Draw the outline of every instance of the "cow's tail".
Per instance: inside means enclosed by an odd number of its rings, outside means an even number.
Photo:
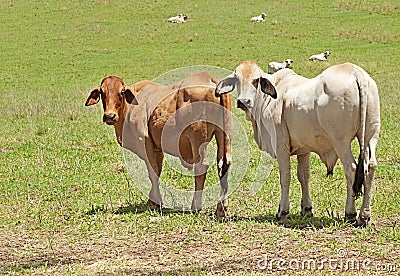
[[[353,191],[356,198],[362,195],[362,189],[365,179],[365,137],[366,123],[367,105],[367,101],[368,81],[365,76],[365,74],[359,69],[354,66],[355,72],[356,82],[358,87],[360,103],[360,119],[359,136],[360,153],[357,164],[356,169],[355,177],[353,185]]]
[[[220,104],[224,109],[223,119],[224,135],[224,145],[230,145],[233,131],[233,127],[232,114],[231,115],[232,109],[232,98],[231,94],[227,93],[220,96]]]

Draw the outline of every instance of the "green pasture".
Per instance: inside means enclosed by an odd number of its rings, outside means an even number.
[[[38,1],[0,0],[0,275],[133,275],[144,274],[182,275],[247,274],[270,273],[318,275],[342,273],[349,274],[399,273],[400,269],[400,152],[399,148],[400,94],[400,3],[396,1],[236,1],[144,0],[140,1],[100,0]],[[196,65],[210,65],[232,70],[243,60],[253,59],[266,71],[269,61],[282,61],[288,58],[294,60],[293,69],[302,76],[313,77],[335,63],[352,62],[364,68],[378,84],[381,103],[381,133],[377,153],[379,165],[373,186],[372,221],[367,229],[358,229],[343,222],[345,201],[345,179],[339,161],[331,178],[326,177],[326,169],[317,157],[313,155],[310,181],[314,218],[303,218],[300,214],[300,186],[296,178],[296,163],[293,157],[291,192],[291,216],[280,222],[274,220],[280,197],[277,162],[266,181],[254,196],[250,192],[259,156],[255,143],[251,139],[250,168],[239,188],[230,195],[229,215],[223,222],[212,217],[214,208],[208,208],[197,214],[184,213],[167,210],[161,213],[147,211],[145,197],[140,192],[125,167],[122,151],[116,140],[112,127],[102,124],[102,105],[88,108],[84,104],[89,93],[107,75],[118,75],[129,85],[144,79],[153,79],[173,69]],[[295,267],[282,272],[276,264],[263,270],[259,263],[264,259],[304,260],[311,258],[319,262],[324,259],[371,261],[369,269],[322,268],[314,270]],[[180,177],[167,169],[163,173],[178,184],[188,188],[194,187],[191,177]],[[316,63],[307,61],[309,56],[327,50],[332,53],[327,62]],[[183,24],[166,23],[166,19],[179,13],[189,14],[188,22]],[[253,24],[249,18],[267,12],[265,23]],[[251,129],[240,109],[235,111],[251,136]],[[354,142],[354,153],[358,153],[358,145]],[[210,173],[209,180],[215,179],[215,174]]]

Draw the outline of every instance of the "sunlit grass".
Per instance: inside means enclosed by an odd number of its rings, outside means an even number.
[[[0,252],[6,252],[0,260],[0,272],[17,275],[42,273],[77,274],[134,274],[141,271],[136,257],[141,253],[143,265],[158,258],[151,252],[178,252],[182,258],[177,263],[181,270],[162,267],[174,274],[189,272],[193,274],[239,271],[241,262],[245,271],[256,270],[253,259],[262,254],[286,254],[287,258],[303,257],[313,254],[319,256],[334,256],[337,249],[344,248],[355,255],[389,263],[398,261],[399,245],[400,152],[398,147],[400,112],[399,82],[397,65],[400,61],[398,40],[400,31],[399,6],[396,1],[368,1],[362,4],[350,1],[321,2],[299,1],[291,3],[252,1],[179,1],[172,3],[153,1],[98,1],[0,1],[0,29],[2,34],[0,60]],[[84,103],[90,91],[107,75],[120,75],[129,84],[144,79],[152,79],[173,69],[193,65],[213,65],[233,70],[242,60],[253,59],[265,69],[270,61],[279,61],[292,58],[294,71],[311,78],[331,65],[348,61],[356,63],[366,69],[378,84],[381,102],[382,129],[377,152],[379,163],[373,190],[371,227],[358,230],[343,222],[346,185],[340,162],[335,167],[334,176],[327,178],[325,168],[315,154],[311,160],[311,191],[315,218],[300,217],[300,186],[296,178],[296,161],[292,157],[291,215],[281,223],[274,219],[281,196],[277,163],[255,194],[252,185],[260,154],[254,142],[250,140],[249,169],[243,171],[243,182],[229,197],[229,216],[222,222],[213,217],[214,206],[195,214],[164,210],[161,214],[147,210],[146,197],[138,188],[151,182],[136,183],[126,168],[121,148],[117,145],[113,129],[101,122],[101,105],[86,109]],[[173,184],[190,191],[194,189],[194,178],[169,169],[167,164],[162,175]],[[330,50],[333,54],[326,63],[308,63],[308,55]],[[189,14],[189,22],[179,25],[167,24],[164,19],[181,12]],[[267,10],[267,20],[261,24],[250,24],[249,17]],[[251,139],[252,131],[241,110],[234,109]],[[206,185],[217,182],[216,166],[213,162]],[[189,257],[190,250],[204,251],[197,261]],[[220,260],[214,267],[207,258]],[[223,260],[230,261],[231,268],[222,265]],[[159,272],[161,265],[147,271]],[[358,145],[354,143],[354,154],[358,153]]]

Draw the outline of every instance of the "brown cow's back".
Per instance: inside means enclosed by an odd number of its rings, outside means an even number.
[[[219,109],[221,101],[225,100],[224,104],[230,109],[230,100],[226,100],[232,96],[227,95],[222,99],[215,97],[214,93],[216,84],[220,81],[217,77],[205,72],[202,72],[188,77],[177,83],[169,86],[165,86],[154,83],[148,83],[137,96],[138,105],[133,105],[130,109],[127,116],[128,121],[136,125],[141,122],[137,134],[133,129],[130,133],[125,135],[124,143],[127,147],[132,140],[142,140],[135,136],[138,135],[143,138],[148,137],[152,140],[155,151],[162,151],[181,158],[188,164],[192,164],[197,162],[200,156],[198,150],[193,150],[197,144],[202,144],[211,140],[216,131],[224,132],[214,124],[207,123],[206,120],[217,121],[222,128],[231,122],[224,122],[224,113]],[[229,132],[233,128],[229,126]],[[195,105],[192,103],[200,103]],[[212,118],[208,118],[211,114]]]

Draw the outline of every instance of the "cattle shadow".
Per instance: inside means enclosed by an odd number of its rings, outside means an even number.
[[[114,209],[113,214],[119,215],[128,214],[138,214],[148,212],[149,210],[147,203],[144,201],[142,201],[138,203],[129,203],[125,205],[121,206],[119,206],[115,211]]]
[[[147,201],[140,201],[142,202],[129,203],[117,207],[113,206],[101,205],[92,205],[90,209],[83,214],[90,216],[100,213],[111,213],[116,215],[133,214],[139,214],[148,212],[150,214],[156,213],[162,215],[177,214],[188,215],[192,214],[193,215],[198,215],[205,211],[194,212],[190,210],[182,210],[171,208],[164,207],[159,209],[153,210],[150,209],[147,204]]]
[[[235,222],[254,222],[262,224],[268,223],[292,229],[321,229],[333,226],[345,226],[348,224],[344,219],[337,216],[328,216],[324,215],[318,216],[304,216],[299,213],[290,214],[286,217],[278,220],[274,212],[267,212],[263,214],[251,216],[243,216],[235,214],[221,218],[215,216],[213,211],[204,210],[199,212],[185,211],[169,208],[163,208],[159,210],[150,210],[147,204],[147,201],[139,201],[141,202],[129,203],[118,207],[94,206],[84,214],[89,215],[94,215],[97,213],[111,213],[116,215],[150,213],[149,215],[156,213],[162,215],[169,215],[173,214],[178,215],[200,215],[202,213],[220,223]]]
[[[112,206],[111,207],[106,205],[92,205],[90,209],[84,213],[86,214],[84,215],[92,216],[90,215],[95,215],[99,213],[110,213],[118,215],[127,214],[138,214],[147,212],[149,209],[146,202],[142,202],[130,203],[116,207]]]
[[[154,210],[150,210],[150,209],[147,204],[147,201],[143,201],[139,203],[137,203],[131,204],[131,203],[124,206],[121,206],[114,210],[113,213],[118,215],[125,214],[138,214],[148,212],[149,214],[156,213],[161,215],[176,214],[192,214],[196,212],[177,210],[177,209],[162,207],[164,208]]]
[[[213,211],[208,212],[205,210],[199,212],[185,211],[169,208],[163,208],[160,210],[150,210],[145,201],[140,203],[130,204],[118,207],[113,213],[118,215],[127,214],[136,214],[148,212],[149,214],[156,213],[163,215],[200,215],[202,213],[220,223],[249,221],[263,224],[267,223],[276,225],[291,229],[297,229],[301,230],[306,229],[321,229],[333,226],[344,226],[348,224],[343,218],[331,216],[304,216],[299,213],[290,214],[286,217],[281,219],[277,219],[275,213],[271,212],[268,212],[264,214],[247,217],[234,214],[234,215],[221,218],[215,216]]]
[[[314,229],[321,229],[335,225],[345,225],[346,223],[343,219],[338,217],[318,216],[304,216],[299,213],[290,214],[286,217],[281,219],[277,219],[275,213],[270,212],[262,215],[258,215],[250,217],[244,217],[235,215],[228,219],[233,222],[246,221],[253,221],[261,224],[268,223],[273,224],[287,228],[292,229],[300,229],[300,230],[313,228]]]

